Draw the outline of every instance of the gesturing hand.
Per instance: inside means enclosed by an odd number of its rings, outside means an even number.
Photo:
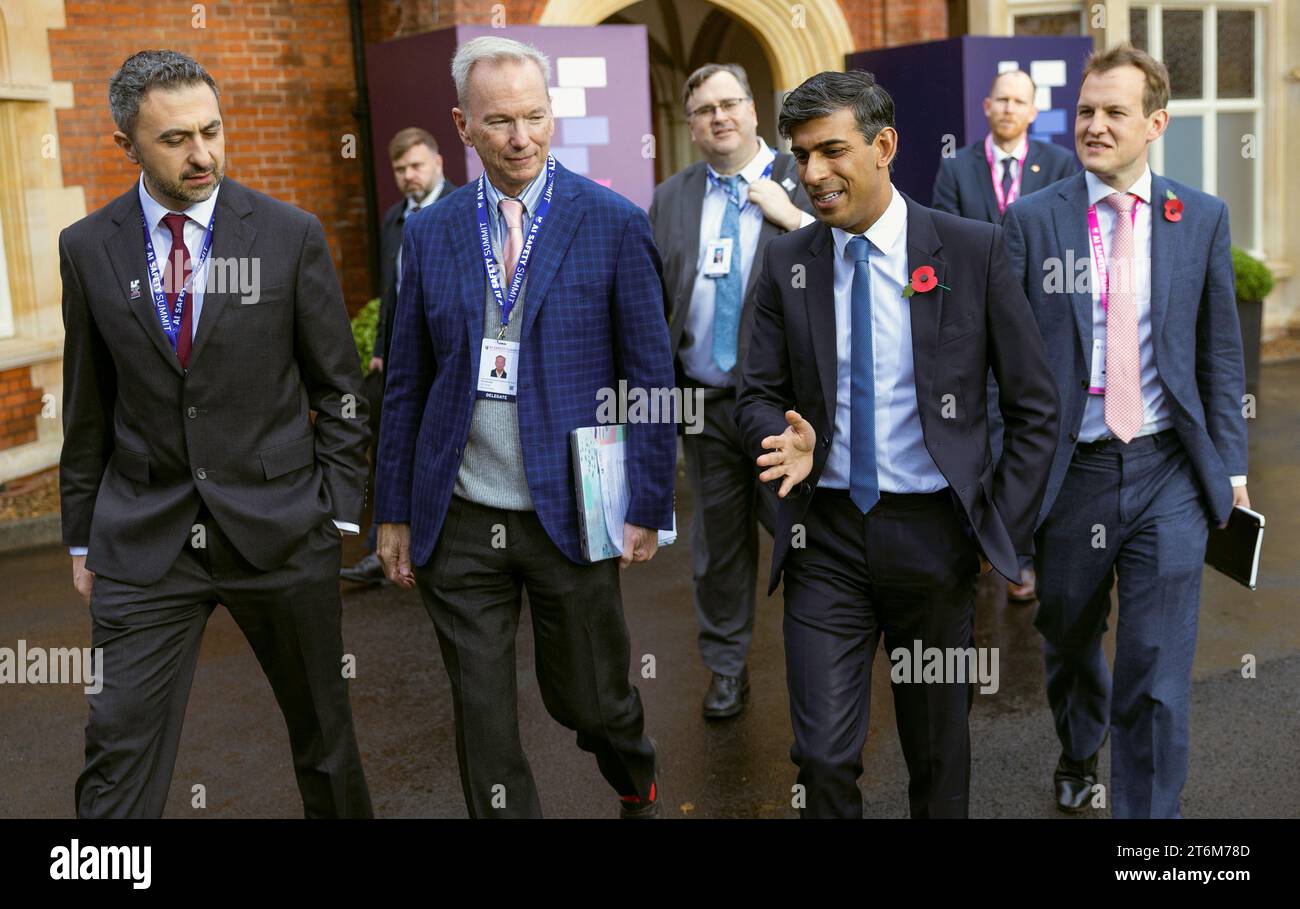
[[[789,409],[785,414],[788,426],[780,436],[770,436],[763,439],[761,444],[767,452],[756,459],[759,466],[766,468],[759,476],[760,481],[765,482],[784,478],[777,495],[783,498],[810,474],[813,464],[813,453],[816,441],[815,429],[797,412]]]

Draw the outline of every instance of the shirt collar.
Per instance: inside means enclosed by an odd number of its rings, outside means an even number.
[[[1018,161],[1024,157],[1027,152],[1028,138],[1027,132],[1016,147],[1014,151],[1009,153],[1005,151],[999,146],[995,140],[991,140],[991,144],[994,158],[994,164],[1000,166],[1003,159],[1009,158],[1013,158]]]
[[[496,187],[490,179],[485,179],[486,187],[486,199],[490,213],[497,213],[499,202],[504,198],[516,198],[523,202],[525,209],[525,216],[530,217],[534,213],[546,186],[547,163],[544,162],[541,171],[523,190],[518,196],[507,196]]]
[[[439,198],[445,182],[445,178],[440,180],[420,202],[413,204],[408,196],[407,201],[406,213],[409,214],[415,211],[426,207],[431,204]]]
[[[751,159],[736,173],[745,180],[747,185],[751,185],[762,177],[767,165],[776,158],[775,151],[760,138],[758,140],[759,148]],[[710,164],[706,164],[709,173],[718,179],[723,177]]]
[[[1117,192],[1114,188],[1107,184],[1099,177],[1093,173],[1085,171],[1085,175],[1088,191],[1089,204],[1094,205],[1107,196]],[[1152,175],[1149,165],[1144,168],[1142,175],[1127,189],[1128,193],[1138,196],[1144,203],[1150,204],[1151,197]]]
[[[895,187],[891,186],[891,200],[885,211],[863,235],[877,251],[886,254],[890,252],[905,229],[907,221],[907,212],[905,200]],[[850,233],[836,226],[832,231],[837,257],[843,258],[848,241],[858,235]]]
[[[151,232],[157,228],[165,215],[171,211],[163,206],[149,194],[145,187],[142,170],[138,185],[138,192],[145,218]],[[212,194],[204,201],[192,204],[180,212],[206,228],[211,220],[220,188],[219,182]]]

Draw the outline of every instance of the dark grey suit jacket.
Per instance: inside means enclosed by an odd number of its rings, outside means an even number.
[[[702,161],[687,167],[656,187],[649,215],[655,239],[663,264],[665,308],[674,360],[681,345],[697,271],[700,229],[704,195],[707,188],[707,164]],[[787,231],[764,218],[745,292],[740,321],[736,366],[731,373],[737,380],[748,343],[747,331],[753,306],[753,294],[764,251],[769,241]],[[795,159],[789,154],[777,153],[771,177],[786,190],[792,202],[800,209],[812,213],[812,206],[799,180]],[[793,184],[793,190],[784,186],[785,180]]]
[[[1057,444],[1058,400],[1044,348],[1023,290],[1012,271],[999,227],[926,209],[907,198],[907,268],[931,266],[942,286],[910,297],[909,306],[918,411],[926,448],[962,506],[980,548],[995,569],[1012,581],[1020,578],[1019,556],[1032,552],[1032,534]],[[780,504],[777,516],[769,593],[776,589],[792,539],[792,527],[802,521],[832,446],[835,422],[838,331],[848,330],[836,324],[833,263],[835,250],[831,228],[819,222],[774,240],[767,248],[755,294],[754,322],[737,401],[737,420],[749,453],[755,458],[763,453],[762,438],[785,432],[785,411],[794,407],[815,428],[817,439],[810,476]],[[994,464],[988,438],[985,378],[991,368],[1000,385],[1006,429],[1002,458]],[[785,278],[796,264],[806,266],[806,288]]]
[[[89,546],[88,569],[135,586],[153,584],[167,572],[186,543],[202,501],[244,558],[264,572],[282,565],[310,532],[331,519],[359,524],[363,505],[369,432],[358,358],[341,292],[321,225],[315,216],[225,178],[216,203],[210,272],[223,260],[258,260],[261,298],[246,304],[237,292],[205,291],[188,371],[183,370],[158,321],[150,294],[137,186],[62,232],[59,240],[64,326],[64,443],[60,463],[63,539],[68,546]],[[145,292],[134,300],[128,291],[134,280]]]
[[[962,148],[952,159],[941,159],[932,194],[932,206],[935,210],[996,224],[1000,217],[982,140]],[[1030,139],[1019,194],[1019,199],[1075,173],[1081,169],[1076,156],[1066,149],[1053,143]]]
[[[397,299],[397,256],[401,247],[406,214],[407,199],[403,198],[389,208],[385,214],[381,227],[380,286],[380,302],[373,356],[386,360],[391,346],[392,329]],[[431,205],[438,203],[460,187],[445,179],[438,196]]]

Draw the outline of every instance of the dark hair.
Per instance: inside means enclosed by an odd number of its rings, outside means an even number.
[[[688,104],[691,96],[707,79],[721,72],[729,73],[735,77],[744,92],[747,99],[752,99],[752,92],[747,78],[747,74],[743,67],[734,63],[721,64],[715,63],[708,63],[695,70],[687,79],[683,91],[682,102],[684,106]]]
[[[1094,51],[1088,58],[1082,71],[1081,82],[1092,72],[1102,73],[1126,65],[1133,65],[1141,71],[1145,80],[1143,99],[1143,116],[1150,116],[1153,112],[1167,107],[1170,91],[1170,79],[1165,65],[1146,52],[1126,42],[1102,51]]]
[[[407,127],[396,133],[390,141],[388,149],[390,161],[395,161],[416,145],[421,144],[428,146],[431,152],[436,155],[438,151],[438,146],[434,137],[427,131],[418,127]]]
[[[146,93],[153,88],[174,89],[202,83],[209,86],[219,102],[220,94],[215,81],[205,69],[188,55],[171,50],[145,50],[129,56],[111,78],[109,86],[110,111],[117,128],[133,139],[140,105]]]
[[[778,131],[782,137],[789,138],[793,127],[809,120],[829,116],[842,109],[849,108],[853,111],[858,128],[868,143],[872,143],[881,130],[886,127],[894,128],[894,106],[891,98],[870,72],[854,70],[847,72],[821,72],[809,78],[787,95],[781,107],[778,122]]]
[[[1013,69],[1000,72],[996,74],[991,82],[987,97],[992,98],[997,83],[1002,77],[1010,75],[1023,75],[1031,82],[1031,101],[1036,93],[1037,86],[1031,75],[1023,70],[1017,69]]]

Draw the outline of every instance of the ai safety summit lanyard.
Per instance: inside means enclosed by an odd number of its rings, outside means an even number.
[[[482,251],[490,287],[500,307],[501,322],[498,340],[503,339],[511,313],[518,298],[535,239],[549,210],[554,189],[555,159],[548,154],[546,189],[536,209],[509,288],[504,295],[491,246],[490,231],[486,201],[486,172],[480,176],[476,195],[478,224]]]
[[[986,137],[984,144],[999,213],[1004,212],[1006,207],[1018,199],[1024,170],[1024,165],[1028,151],[1028,141],[1025,142],[1025,153],[1017,161],[1016,175],[1004,199],[1001,181],[996,172],[992,147],[992,136],[990,132]]]
[[[1089,206],[1088,213],[1089,234],[1095,266],[1097,270],[1099,282],[1099,301],[1103,311],[1106,312],[1108,307],[1109,277],[1104,247],[1095,204]],[[1134,229],[1138,210],[1142,203],[1140,198],[1135,198],[1134,205],[1131,211],[1131,222]],[[1127,279],[1131,290],[1131,274]]]
[[[161,326],[173,349],[177,347],[179,330],[182,322],[184,303],[192,283],[203,267],[211,248],[215,218],[215,209],[207,227],[198,262],[178,293],[173,311],[169,314],[150,232],[142,207],[140,213],[149,272],[151,290],[157,315]]]
[[[715,186],[731,197],[733,190],[728,189],[722,182],[718,175],[713,171],[711,167],[706,167],[706,174],[711,185]],[[769,147],[769,151],[773,154],[773,158],[767,165],[761,174],[759,179],[765,179],[769,178],[774,168],[776,151]],[[747,196],[744,200],[736,199],[739,211],[743,211],[749,205],[749,200]]]

